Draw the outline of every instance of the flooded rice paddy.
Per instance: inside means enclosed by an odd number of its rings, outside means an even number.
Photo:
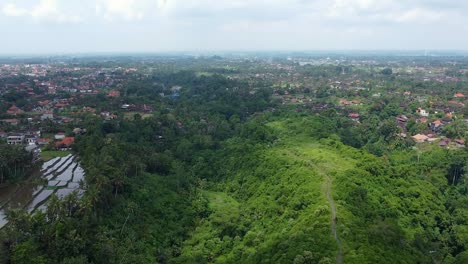
[[[34,170],[28,180],[24,183],[11,185],[0,189],[0,229],[7,223],[5,216],[5,212],[9,209],[24,209],[30,212],[37,210],[45,210],[47,205],[47,201],[54,193],[61,199],[76,190],[80,196],[84,191],[81,183],[84,177],[84,171],[77,161],[75,156],[70,154],[64,157],[55,158],[42,164],[42,166]]]

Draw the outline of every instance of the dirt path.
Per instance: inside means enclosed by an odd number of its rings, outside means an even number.
[[[326,149],[323,151],[313,152],[307,153],[306,150],[293,150],[288,153],[292,156],[295,156],[304,162],[313,169],[314,172],[321,176],[321,178],[326,180],[321,187],[321,191],[325,192],[327,201],[329,202],[331,213],[331,232],[333,237],[336,242],[338,250],[336,256],[336,264],[343,264],[343,252],[342,245],[337,228],[337,211],[334,199],[332,193],[332,178],[331,173],[335,173],[344,170],[351,165],[351,162],[338,156],[334,156],[333,153],[328,153]],[[316,148],[320,146],[309,145],[311,146],[307,146],[307,150]],[[335,166],[337,162],[343,163],[339,167]]]
[[[331,229],[333,236],[336,241],[338,247],[337,260],[337,264],[341,264],[342,262],[342,247],[341,242],[338,235],[336,225],[337,220],[336,213],[336,207],[331,192],[332,187],[331,189],[332,182],[331,178],[328,174],[327,177],[327,182],[326,193],[327,199],[330,205],[331,211]]]

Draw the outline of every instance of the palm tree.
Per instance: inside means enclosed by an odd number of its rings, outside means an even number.
[[[6,160],[2,157],[0,155],[0,184],[2,184],[3,183],[5,179],[4,168],[7,168]]]
[[[125,179],[124,175],[120,172],[114,176],[112,180],[112,184],[114,188],[114,198],[116,198],[118,193],[119,189],[122,189],[124,185],[125,181]]]
[[[99,201],[99,192],[98,190],[94,185],[87,190],[85,195],[83,199],[81,200],[80,207],[81,211],[85,213],[88,212],[92,212],[94,216],[95,215],[95,211],[94,209],[97,204]]]
[[[65,208],[67,212],[67,216],[71,218],[73,209],[77,207],[78,203],[78,193],[76,190],[71,193],[65,196],[63,200],[64,204],[66,208]]]
[[[20,209],[10,209],[12,210],[7,210],[6,214],[6,218],[9,224],[9,226],[8,230],[13,233],[13,237],[15,237],[15,243],[18,243],[19,239],[20,239],[19,234],[23,234],[27,233],[30,228],[31,224],[31,218],[29,214],[25,211]]]
[[[62,210],[62,208],[61,210],[62,204],[60,200],[57,196],[58,195],[53,194],[50,198],[47,204],[47,209],[46,211],[47,219],[49,222],[53,222],[60,219]]]

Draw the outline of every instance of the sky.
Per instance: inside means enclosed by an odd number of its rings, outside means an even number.
[[[468,1],[464,0],[0,0],[0,54],[4,54],[118,52],[230,51],[321,50],[468,50]]]

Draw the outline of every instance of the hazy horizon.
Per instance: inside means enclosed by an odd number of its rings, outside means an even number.
[[[333,50],[327,50],[322,50],[199,50],[151,51],[101,51],[79,52],[53,52],[5,53],[0,53],[0,57],[6,58],[11,57],[16,57],[20,58],[25,57],[74,57],[98,57],[113,56],[117,57],[122,56],[206,56],[252,56],[256,55],[297,56],[330,56],[334,55],[347,56],[411,56],[419,57],[428,56],[438,57],[449,56],[468,56],[468,50],[424,50],[420,49],[408,50],[359,50],[343,50],[339,49]]]

